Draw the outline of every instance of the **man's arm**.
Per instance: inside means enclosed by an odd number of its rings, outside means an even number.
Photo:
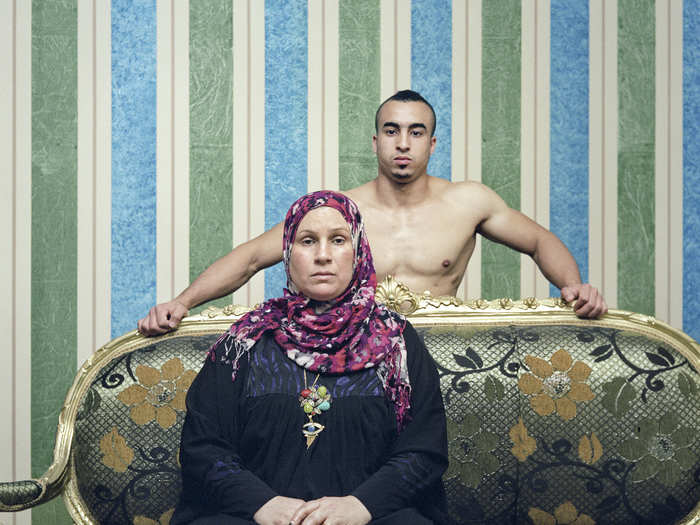
[[[508,246],[516,250],[531,256],[547,279],[561,290],[562,297],[568,302],[577,299],[573,309],[579,317],[597,317],[607,312],[607,306],[602,296],[597,289],[589,284],[582,284],[577,263],[570,252],[558,237],[520,212],[510,208],[496,193],[484,186],[485,219],[478,226],[477,231],[491,240]]]
[[[245,284],[257,272],[282,260],[282,243],[283,225],[280,223],[259,236],[234,248],[230,253],[220,258],[210,266],[187,288],[173,300],[154,306],[144,318],[138,321],[138,331],[147,336],[159,335],[175,329],[188,310],[210,300],[218,298],[233,292]]]

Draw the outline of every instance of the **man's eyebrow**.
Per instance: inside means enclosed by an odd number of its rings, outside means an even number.
[[[422,123],[413,123],[409,125],[408,124],[408,129],[414,129],[418,128],[427,129],[426,125]],[[386,122],[382,125],[383,128],[387,127],[398,128],[402,127],[397,123],[393,122]]]

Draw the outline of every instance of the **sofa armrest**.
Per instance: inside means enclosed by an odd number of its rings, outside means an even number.
[[[0,511],[18,511],[33,507],[51,499],[53,495],[48,496],[44,486],[39,480],[24,480],[23,481],[7,482],[0,482]]]

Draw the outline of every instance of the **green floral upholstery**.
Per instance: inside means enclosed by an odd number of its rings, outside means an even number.
[[[667,524],[699,515],[694,509],[700,497],[699,378],[691,363],[699,363],[697,342],[674,345],[683,336],[653,337],[654,329],[618,328],[615,322],[585,322],[564,311],[555,323],[537,312],[526,319],[506,313],[509,322],[482,315],[476,321],[465,314],[444,316],[438,308],[437,315],[411,318],[437,364],[447,416],[450,463],[444,479],[453,524]],[[47,476],[37,480],[0,484],[0,510],[21,510],[62,493],[76,523],[168,525],[181,488],[178,460],[179,437],[185,414],[184,397],[209,348],[232,318],[209,321],[202,317],[185,322],[178,332],[153,340],[130,334],[109,343],[83,368],[70,392],[59,427],[57,451],[66,449],[68,460],[56,456]],[[621,312],[616,318],[627,319],[632,314]],[[644,328],[656,322],[644,320]]]
[[[457,523],[573,523],[653,524],[674,523],[691,511],[700,497],[700,443],[697,439],[700,410],[697,373],[680,353],[645,337],[608,328],[567,326],[511,327],[477,329],[435,328],[421,330],[438,367],[448,420],[450,465],[444,479],[450,506],[450,516]]]
[[[101,524],[165,524],[177,503],[181,487],[178,460],[179,440],[185,413],[184,398],[187,388],[202,365],[206,352],[216,339],[217,335],[182,337],[164,339],[111,361],[92,382],[77,417],[74,442],[74,465],[80,493],[93,517]]]

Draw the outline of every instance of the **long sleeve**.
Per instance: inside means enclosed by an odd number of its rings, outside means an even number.
[[[379,470],[357,488],[353,493],[365,506],[375,519],[405,507],[429,505],[433,503],[420,500],[442,492],[440,479],[448,464],[446,424],[443,404],[436,367],[412,326],[407,324],[404,334],[407,349],[409,377],[412,387],[410,421],[398,436],[386,462]]]
[[[239,418],[239,401],[242,396],[248,367],[247,359],[241,359],[236,381],[232,381],[232,365],[221,362],[217,353],[215,362],[209,356],[202,369],[192,384],[187,395],[187,414],[182,433],[180,454],[183,477],[183,491],[188,503],[199,507],[207,513],[224,513],[243,518],[250,519],[259,508],[277,494],[264,482],[251,472],[242,463],[238,452]]]

